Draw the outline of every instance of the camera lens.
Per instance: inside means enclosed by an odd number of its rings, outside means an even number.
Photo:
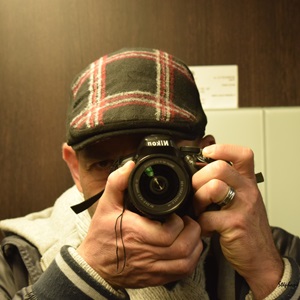
[[[131,204],[140,212],[148,217],[153,218],[164,216],[176,211],[186,200],[190,195],[191,187],[190,178],[182,164],[178,161],[166,155],[150,155],[138,162],[129,179],[128,191]]]
[[[147,167],[152,169],[152,174],[149,174],[149,172],[145,171],[142,173],[139,181],[139,189],[143,198],[147,201],[154,204],[164,204],[172,200],[176,195],[178,191],[179,185],[179,179],[176,173],[170,166],[162,164],[157,164]]]

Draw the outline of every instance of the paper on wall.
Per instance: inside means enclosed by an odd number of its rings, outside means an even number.
[[[201,102],[204,109],[229,108],[238,108],[238,65],[221,65],[219,66],[189,66],[193,74],[200,94]]]

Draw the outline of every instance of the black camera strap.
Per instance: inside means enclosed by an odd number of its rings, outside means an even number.
[[[99,200],[99,199],[102,195],[104,191],[104,190],[99,193],[93,196],[78,204],[71,206],[71,209],[77,214],[78,214],[82,212],[92,206],[95,202]]]

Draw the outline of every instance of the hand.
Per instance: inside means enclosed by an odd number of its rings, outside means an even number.
[[[204,235],[208,235],[216,230],[220,235],[220,244],[224,255],[238,273],[246,279],[254,295],[257,299],[265,297],[273,291],[276,287],[281,278],[283,271],[283,265],[282,260],[277,251],[274,244],[263,201],[257,185],[254,170],[254,158],[253,153],[250,149],[229,145],[212,145],[204,149],[203,153],[205,156],[218,160],[209,164],[197,172],[193,177],[193,185],[195,189],[195,199],[196,211],[199,216],[198,220]],[[224,207],[219,211],[204,211],[207,206],[212,203],[216,203],[223,200],[228,191],[229,186],[233,188],[236,193],[234,198],[230,205]],[[224,160],[233,162],[232,166],[225,162]]]
[[[91,267],[99,273],[101,277],[114,287],[121,287],[138,288],[165,284],[182,278],[194,271],[202,251],[203,247],[200,237],[201,233],[199,224],[189,217],[181,218],[174,214],[163,223],[151,220],[126,210],[123,217],[122,228],[123,241],[126,249],[126,257],[122,256],[123,252],[119,248],[120,270],[117,267],[115,224],[123,209],[123,195],[127,185],[129,175],[134,166],[132,160],[111,174],[108,179],[105,190],[99,202],[86,237],[78,249],[79,253]],[[118,230],[118,246],[121,247],[120,233]],[[125,261],[124,270],[122,267]]]

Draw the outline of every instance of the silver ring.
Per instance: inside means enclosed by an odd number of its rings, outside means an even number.
[[[230,204],[235,196],[235,190],[231,187],[229,187],[229,189],[225,197],[222,201],[217,202],[217,206],[218,205],[221,207],[223,207]]]

